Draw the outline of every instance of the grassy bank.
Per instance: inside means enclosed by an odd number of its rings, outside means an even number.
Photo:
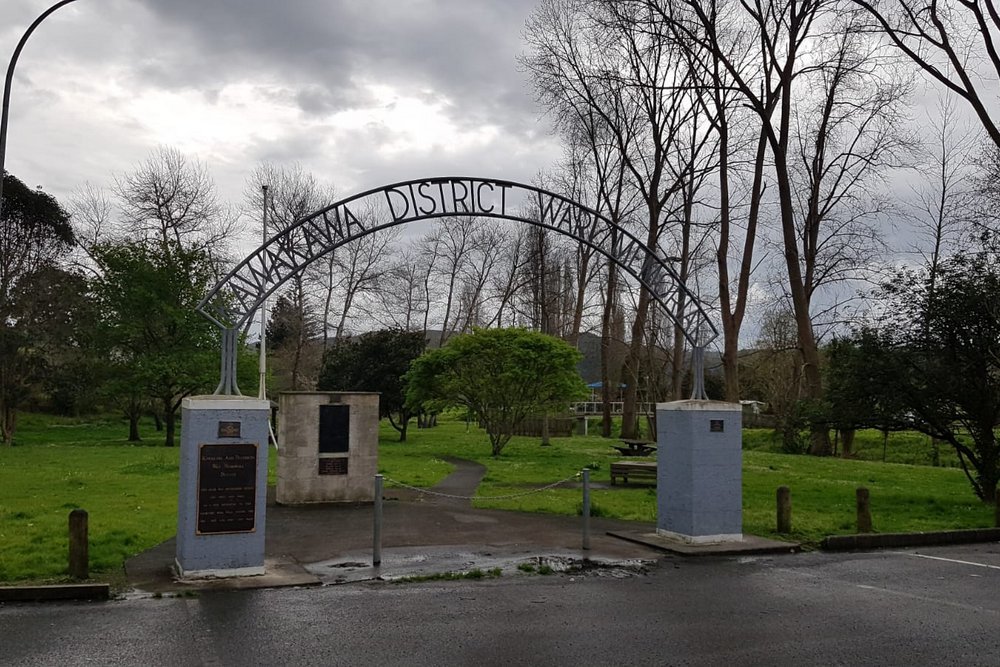
[[[0,582],[61,580],[66,574],[68,512],[79,506],[90,512],[91,576],[104,579],[120,577],[124,560],[172,536],[176,527],[178,448],[164,448],[151,423],[142,424],[143,443],[127,444],[125,424],[117,419],[64,420],[28,415],[22,422],[15,448],[0,448]],[[781,485],[791,486],[795,538],[814,542],[826,535],[852,533],[854,528],[854,488],[862,484],[871,490],[875,529],[884,532],[992,526],[992,510],[977,500],[959,469],[784,455],[758,449],[744,452],[744,531],[773,536],[775,489]],[[578,514],[582,495],[575,479],[564,487],[505,500],[491,500],[487,497],[519,494],[574,475],[584,467],[592,468],[594,514],[634,520],[655,521],[656,494],[654,485],[609,486],[609,464],[620,457],[608,441],[596,436],[553,439],[550,447],[541,447],[537,438],[515,437],[498,460],[491,459],[485,433],[459,422],[445,422],[432,430],[411,429],[409,443],[396,443],[396,432],[382,424],[379,469],[392,480],[423,487],[432,485],[452,471],[445,455],[482,461],[490,469],[479,491],[478,507],[570,514]]]

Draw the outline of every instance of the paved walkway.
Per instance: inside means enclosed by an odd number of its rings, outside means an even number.
[[[381,567],[371,567],[373,513],[372,504],[275,505],[271,488],[266,519],[266,576],[204,582],[176,582],[172,572],[176,543],[171,539],[127,561],[126,571],[129,584],[140,591],[161,592],[191,588],[230,588],[329,583],[379,577],[390,577],[502,566],[522,560],[541,559],[628,563],[654,560],[663,554],[655,548],[609,536],[607,531],[648,533],[654,530],[653,524],[591,518],[591,550],[582,550],[582,518],[473,508],[469,500],[445,498],[387,485],[384,492]],[[486,470],[472,460],[448,459],[457,469],[430,490],[462,497],[473,496]]]

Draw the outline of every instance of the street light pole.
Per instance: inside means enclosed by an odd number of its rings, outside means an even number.
[[[6,74],[2,104],[2,114],[0,114],[0,213],[2,213],[3,203],[3,177],[5,173],[5,161],[7,134],[10,94],[14,71],[19,56],[27,40],[40,23],[57,10],[76,0],[62,0],[50,7],[35,19],[22,36],[16,47],[10,60]]]

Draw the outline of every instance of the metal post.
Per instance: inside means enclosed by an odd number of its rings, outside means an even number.
[[[704,383],[704,354],[705,350],[704,346],[699,345],[692,348],[692,373],[693,379],[691,400],[707,400],[707,396]]]
[[[377,474],[375,477],[374,518],[373,535],[373,548],[372,563],[374,567],[380,566],[381,560],[382,510],[383,480],[383,475]]]
[[[237,383],[237,353],[238,333],[236,329],[231,327],[221,328],[221,377],[220,382],[215,392],[216,395],[230,395],[241,396]]]
[[[5,173],[5,159],[10,97],[13,76],[16,64],[23,48],[27,40],[40,23],[55,11],[76,0],[61,0],[40,14],[23,34],[14,51],[8,65],[3,93],[2,108],[0,112],[0,213],[2,213],[3,203],[3,177]]]
[[[266,336],[267,312],[267,300],[263,299],[260,306],[259,359],[259,387],[258,398],[262,400],[266,400]],[[267,238],[268,185],[262,185],[263,202],[262,225],[262,244],[266,244]]]
[[[583,507],[582,511],[583,519],[583,539],[582,546],[583,550],[590,550],[590,515],[591,511],[590,488],[590,471],[587,467],[582,470],[583,478]]]

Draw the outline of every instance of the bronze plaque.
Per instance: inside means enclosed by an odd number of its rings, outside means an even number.
[[[724,420],[710,420],[710,432],[724,432]]]
[[[199,449],[199,470],[197,506],[197,534],[241,533],[255,531],[256,488],[257,476],[257,444],[202,444]]]
[[[319,459],[319,475],[348,475],[348,458],[344,457],[336,458],[329,458],[325,457]]]
[[[241,438],[241,422],[237,421],[220,421],[218,424],[218,438]]]

